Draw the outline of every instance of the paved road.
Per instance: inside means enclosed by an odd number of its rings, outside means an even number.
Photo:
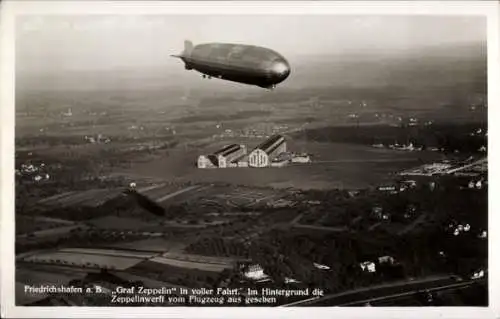
[[[487,160],[486,158],[482,158],[482,159],[472,162],[472,163],[449,170],[445,173],[450,174],[461,171],[473,166],[481,164],[487,162]]]
[[[324,231],[339,232],[344,232],[350,230],[346,227],[331,227],[325,226],[309,225],[297,224],[297,223],[292,226],[295,228],[308,229]]]
[[[32,217],[36,220],[48,222],[61,223],[59,224],[73,225],[77,223],[73,221],[56,218],[41,216],[34,216],[36,217]]]
[[[147,186],[137,189],[137,192],[140,193],[144,193],[151,190],[160,188],[166,186],[166,184],[152,184],[154,185]]]
[[[414,295],[422,291],[421,288],[417,290],[413,290],[401,293],[394,294],[385,296],[370,298],[368,299],[355,301],[337,305],[338,306],[357,306],[384,300]],[[472,285],[479,283],[481,281],[466,281],[468,282],[463,282],[436,287],[424,290],[427,292],[433,292],[447,290],[453,290],[466,288]]]
[[[414,162],[419,160],[416,158],[387,158],[385,159],[358,159],[336,160],[323,160],[313,161],[308,164],[317,164],[336,163],[367,163],[394,162]],[[300,164],[303,165],[305,164]]]
[[[459,283],[456,278],[453,278],[449,275],[424,278],[410,281],[402,281],[357,289],[335,294],[327,295],[320,298],[312,298],[284,305],[281,307],[300,306],[332,306],[347,305],[351,303],[358,303],[364,300],[368,300],[373,298],[377,298],[405,293],[409,291],[416,291],[430,289]]]
[[[297,225],[300,220],[303,216],[304,214],[302,213],[298,215],[294,218],[294,219],[290,221],[290,225],[292,226]]]
[[[204,187],[200,185],[193,185],[172,193],[166,195],[156,200],[157,203],[160,203],[186,192],[193,190],[199,191],[208,187]]]

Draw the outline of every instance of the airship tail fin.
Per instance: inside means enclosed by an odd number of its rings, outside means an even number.
[[[188,55],[187,56],[191,55],[191,53],[194,47],[193,43],[189,40],[185,40],[184,43],[184,49],[183,54],[184,56]]]

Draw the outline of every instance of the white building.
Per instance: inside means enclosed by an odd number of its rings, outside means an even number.
[[[243,275],[248,279],[256,280],[260,280],[268,278],[268,275],[265,274],[263,269],[260,265],[256,264],[257,265],[250,265],[246,270]]]
[[[292,283],[299,283],[301,282],[297,280],[292,278],[287,277],[286,276],[284,280],[285,284]]]
[[[267,167],[271,165],[272,160],[280,154],[286,152],[286,142],[284,137],[280,135],[275,135],[270,138],[255,148],[249,155],[249,160],[248,162],[250,167]]]
[[[389,256],[381,256],[383,257],[379,257],[378,260],[379,264],[389,263],[390,264],[394,264],[395,261],[393,257]]]
[[[314,267],[318,269],[325,270],[329,270],[330,268],[329,266],[317,263],[313,263]]]
[[[291,160],[293,164],[294,163],[310,163],[311,161],[310,156],[306,154],[300,154],[302,155],[297,155],[293,156]]]
[[[473,279],[476,279],[483,278],[485,274],[484,269],[483,271],[482,269],[478,271],[473,273],[473,275],[469,278]]]
[[[367,261],[367,262],[360,263],[360,266],[363,271],[371,272],[375,272],[376,271],[376,267],[374,262]]]

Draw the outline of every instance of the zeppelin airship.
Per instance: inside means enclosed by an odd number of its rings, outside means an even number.
[[[268,89],[274,89],[276,85],[284,81],[290,74],[291,71],[289,62],[280,54],[270,49],[253,45],[249,45],[226,43],[206,43],[193,46],[192,41],[186,40],[184,43],[184,51],[179,55],[172,55],[173,57],[180,58],[185,64],[185,69],[190,70],[195,70],[201,73],[203,78],[216,78],[260,87]]]

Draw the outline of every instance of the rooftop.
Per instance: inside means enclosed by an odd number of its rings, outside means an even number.
[[[274,135],[256,147],[256,149],[260,149],[266,151],[267,151],[269,147],[271,147],[274,143],[283,138],[283,136],[279,135]]]
[[[224,156],[231,153],[232,152],[240,148],[240,145],[236,144],[230,144],[215,152],[214,155],[219,155]]]

